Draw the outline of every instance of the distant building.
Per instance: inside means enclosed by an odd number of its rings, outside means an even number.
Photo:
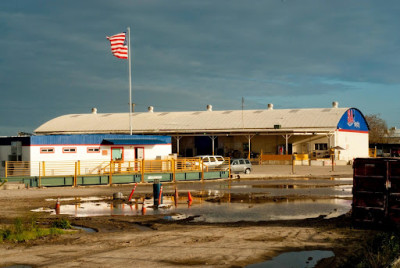
[[[109,162],[112,160],[134,161],[133,160],[145,159],[149,160],[166,157],[171,153],[171,137],[164,136],[123,135],[105,134],[79,134],[75,135],[50,135],[15,137],[0,137],[0,160],[2,164],[0,168],[0,176],[4,176],[5,161],[29,161],[31,166],[31,175],[37,176],[39,172],[39,162],[59,162],[88,161],[92,161],[93,164],[86,167],[90,169],[102,162]],[[57,175],[57,170],[54,168],[52,175]],[[18,165],[18,163],[12,163],[13,166]],[[73,170],[73,166],[68,168]]]
[[[336,159],[349,161],[356,157],[368,157],[368,135],[369,129],[363,114],[357,108],[338,108],[338,102],[334,102],[331,108],[291,109],[274,109],[271,103],[266,109],[252,110],[235,110],[213,111],[212,106],[208,105],[206,111],[172,112],[154,112],[154,107],[149,107],[148,112],[134,113],[132,117],[133,133],[149,135],[167,135],[172,136],[172,151],[186,157],[205,154],[217,154],[236,157],[246,157],[249,153],[254,157],[260,154],[307,154],[313,158],[328,157],[330,148],[336,148]],[[129,134],[129,113],[98,113],[96,108],[90,114],[68,114],[53,119],[43,124],[35,130],[36,135],[105,134]]]

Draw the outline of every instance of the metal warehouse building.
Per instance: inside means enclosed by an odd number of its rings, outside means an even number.
[[[165,135],[172,136],[172,152],[185,157],[212,153],[232,157],[247,157],[250,153],[254,158],[261,153],[273,155],[296,154],[307,154],[311,157],[320,158],[329,156],[329,148],[341,149],[335,153],[335,159],[349,161],[356,157],[368,157],[368,125],[361,111],[355,108],[339,108],[337,102],[333,102],[332,106],[328,108],[290,109],[274,109],[271,103],[266,109],[256,110],[235,110],[213,111],[212,106],[208,105],[206,111],[178,112],[154,112],[153,107],[149,107],[148,112],[134,113],[132,117],[132,132],[136,134],[157,135]],[[129,113],[100,113],[94,108],[90,114],[68,114],[53,119],[43,124],[35,130],[35,135],[78,134],[126,134],[130,133]]]

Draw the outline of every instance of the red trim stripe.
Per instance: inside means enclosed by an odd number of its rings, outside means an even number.
[[[103,146],[101,147],[108,146],[115,146],[117,145],[110,144],[106,145],[96,144],[35,144],[33,145],[26,145],[29,146],[39,146],[43,147],[48,146],[62,146],[66,147],[71,146],[71,147],[76,146],[91,146],[98,147]],[[145,146],[150,145],[148,146],[161,145],[171,145],[171,143],[165,143],[161,144],[125,144],[120,146],[130,146],[134,145]]]
[[[338,131],[343,132],[348,132],[359,133],[363,133],[367,134],[370,132],[368,131],[351,130],[343,129],[338,129]]]

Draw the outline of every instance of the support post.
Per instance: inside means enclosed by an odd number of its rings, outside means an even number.
[[[289,138],[293,135],[286,134],[281,136],[285,139],[285,154],[288,155],[288,142]]]
[[[8,174],[8,161],[5,161],[5,178],[7,178]]]
[[[253,135],[248,135],[244,136],[248,139],[248,154],[247,158],[250,159],[251,155],[251,140],[255,135],[255,134]]]
[[[231,160],[229,157],[228,162],[229,167],[228,170],[228,175],[230,179],[231,177]]]
[[[145,164],[144,159],[141,159],[141,182],[143,183],[145,182],[144,178],[145,172]]]
[[[110,163],[110,167],[109,182],[110,187],[112,184],[113,168],[114,169],[113,161],[111,159]]]
[[[216,140],[217,136],[209,136],[210,139],[211,137],[212,143],[212,155],[214,155],[215,142],[215,138]]]
[[[295,174],[295,156],[293,153],[291,158],[292,160],[292,174]]]
[[[177,144],[177,154],[179,157],[180,153],[180,138],[181,140],[182,136],[174,136],[175,140],[176,138]]]
[[[41,183],[41,164],[39,161],[39,178],[38,187],[40,187]]]
[[[42,164],[43,176],[46,176],[45,167],[45,161],[43,161]]]
[[[78,162],[75,162],[75,166],[74,179],[73,187],[76,187],[77,183],[78,168]]]
[[[204,167],[203,164],[204,166],[203,159],[200,158],[200,162],[201,172],[201,181],[204,182]]]
[[[173,180],[174,184],[176,181],[176,174],[175,163],[175,159],[172,158],[171,161],[172,168]]]

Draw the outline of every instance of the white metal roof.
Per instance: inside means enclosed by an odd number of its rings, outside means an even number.
[[[339,121],[342,116],[349,108],[312,108],[308,109],[284,109],[262,110],[236,110],[214,111],[170,112],[150,112],[134,113],[132,117],[132,122],[133,132],[146,134],[153,133],[168,133],[172,134],[177,133],[192,133],[249,132],[269,133],[278,131],[293,132],[326,132],[335,130]],[[35,130],[35,134],[66,134],[99,133],[129,133],[129,113],[91,113],[89,114],[70,114],[61,116],[53,119],[43,124]],[[282,129],[274,129],[274,125],[280,125]]]

